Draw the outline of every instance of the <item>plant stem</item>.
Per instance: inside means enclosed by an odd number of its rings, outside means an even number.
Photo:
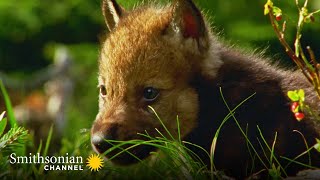
[[[306,16],[309,16],[320,12],[320,10],[318,10],[312,13],[308,14],[307,6],[308,2],[308,0],[305,1],[304,6],[300,8],[298,2],[298,0],[296,0],[296,4],[299,11],[299,20],[298,20],[296,36],[294,44],[294,50],[292,49],[284,38],[285,22],[284,23],[282,27],[282,30],[280,30],[274,16],[272,7],[271,6],[267,7],[269,8],[269,17],[273,28],[280,42],[284,47],[286,52],[288,55],[295,63],[307,79],[314,87],[314,88],[317,93],[319,99],[320,97],[320,82],[319,65],[316,61],[316,59],[313,52],[310,47],[307,47],[311,60],[313,64],[310,64],[310,63],[305,55],[301,45],[301,40],[300,42],[301,36],[302,28],[304,24],[304,20]]]
[[[275,23],[274,15],[271,13],[269,13],[270,20],[274,30],[280,42],[284,47],[286,52],[290,58],[294,61],[301,70],[302,72],[310,83],[312,84],[312,79],[308,73],[307,75],[307,70],[303,64],[301,62],[300,58],[296,56],[294,52],[286,41],[283,37],[284,37],[280,31],[278,27]],[[272,8],[270,7],[269,6],[269,11],[272,12]]]

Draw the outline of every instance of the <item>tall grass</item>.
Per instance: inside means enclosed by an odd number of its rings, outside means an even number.
[[[313,147],[304,152],[294,159],[290,159],[285,157],[279,157],[290,162],[285,165],[280,164],[279,158],[274,151],[277,139],[277,134],[276,132],[273,143],[270,147],[263,135],[261,129],[257,126],[260,135],[259,140],[261,150],[263,154],[258,154],[258,149],[252,144],[247,136],[247,129],[243,129],[240,125],[235,116],[235,112],[238,108],[255,95],[254,94],[245,99],[234,108],[230,108],[223,95],[221,88],[220,89],[221,96],[229,112],[223,120],[215,133],[210,151],[208,152],[200,146],[185,141],[181,138],[180,129],[179,117],[176,118],[177,127],[177,132],[170,132],[156,112],[152,107],[149,107],[154,113],[161,124],[165,132],[155,129],[159,133],[155,137],[148,134],[147,131],[139,134],[143,140],[138,139],[126,141],[106,140],[109,143],[113,144],[113,147],[107,150],[104,155],[111,153],[115,150],[118,152],[106,161],[103,169],[98,172],[92,172],[87,169],[80,171],[44,171],[44,164],[16,165],[12,165],[8,163],[8,154],[19,151],[20,155],[28,155],[25,149],[29,141],[32,141],[25,129],[16,123],[9,97],[0,81],[0,87],[5,98],[8,114],[8,118],[12,118],[9,129],[7,126],[7,119],[2,112],[0,118],[0,178],[16,178],[23,176],[27,178],[42,179],[61,177],[83,179],[88,179],[89,174],[90,178],[143,179],[166,179],[169,177],[173,179],[221,179],[228,178],[225,174],[214,166],[215,158],[215,150],[219,139],[220,131],[226,122],[232,120],[236,123],[247,142],[248,149],[253,162],[257,158],[264,167],[261,171],[267,171],[269,175],[272,179],[278,179],[287,176],[286,169],[290,163],[301,163],[296,160],[301,156],[309,152]],[[152,156],[143,161],[131,153],[140,163],[127,167],[115,166],[109,161],[124,153],[130,153],[130,149],[134,148],[143,145],[151,146],[157,148],[158,152],[151,152]],[[63,141],[61,149],[56,151],[57,155],[65,153],[76,154],[85,158],[92,152],[89,139],[90,135],[90,130],[85,130],[80,137],[78,141],[74,142]],[[30,148],[36,150],[33,154],[39,153],[43,156],[47,155],[49,150],[53,132],[51,127],[44,145],[41,141],[39,146]],[[210,166],[206,165],[199,156],[187,147],[194,146],[204,152],[210,160]],[[247,169],[250,175],[255,172],[260,173],[260,171],[253,171],[254,166]],[[303,164],[306,168],[315,168],[307,164]],[[22,151],[17,148],[19,146],[25,147]],[[177,134],[176,138],[173,134]],[[5,139],[11,139],[10,141]]]
[[[265,162],[251,142],[242,128],[234,115],[235,112],[238,108],[255,95],[254,94],[245,99],[234,108],[230,110],[230,108],[225,100],[221,89],[220,88],[221,97],[223,98],[225,106],[228,108],[229,112],[218,128],[213,138],[210,152],[195,144],[181,140],[179,122],[179,118],[177,117],[177,129],[178,138],[174,138],[172,134],[176,134],[168,130],[161,119],[152,107],[149,107],[155,114],[166,132],[167,136],[165,136],[163,132],[157,131],[159,136],[155,137],[150,136],[147,132],[140,134],[145,140],[118,141],[112,140],[106,140],[106,142],[115,145],[104,153],[104,155],[111,153],[115,150],[119,150],[120,151],[109,159],[111,160],[124,153],[130,153],[129,150],[138,146],[143,145],[153,146],[158,149],[160,153],[153,153],[156,157],[143,161],[132,154],[131,155],[141,162],[139,165],[125,169],[125,173],[121,173],[121,178],[129,177],[143,174],[143,176],[151,177],[159,179],[163,179],[164,174],[168,177],[173,177],[179,179],[219,179],[224,177],[224,173],[219,171],[214,165],[215,151],[221,128],[231,117],[239,128],[246,140],[250,149],[254,151],[252,156],[256,156],[269,172],[274,177],[280,177],[280,169],[276,167],[273,161],[279,162],[274,154],[274,148],[275,142],[270,149],[267,143],[266,145],[270,152],[270,162]],[[195,154],[186,146],[188,145],[195,146],[203,151],[207,154],[207,158],[210,159],[210,165],[209,167]],[[121,169],[124,167],[115,167],[111,165],[110,169],[113,169],[113,173],[108,174],[111,176],[119,176],[119,172],[123,172],[117,168]],[[143,169],[143,173],[138,173],[139,169]],[[260,134],[263,139],[261,130]],[[284,171],[281,166],[276,166],[281,168]]]

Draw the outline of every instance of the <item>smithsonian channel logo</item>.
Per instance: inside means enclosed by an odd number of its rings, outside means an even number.
[[[63,156],[43,156],[38,153],[35,154],[29,153],[29,156],[18,156],[14,153],[11,153],[8,160],[10,164],[39,164],[43,165],[43,169],[46,171],[81,171],[85,169],[83,168],[88,168],[92,171],[99,171],[103,166],[103,160],[99,155],[95,154],[90,155],[86,160],[86,166],[84,163],[83,157],[81,156],[71,156],[67,153]]]

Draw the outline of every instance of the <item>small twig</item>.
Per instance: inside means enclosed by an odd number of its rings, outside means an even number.
[[[307,7],[308,1],[309,0],[305,0],[304,7]]]
[[[284,39],[285,32],[286,28],[286,21],[284,21],[282,27],[282,31],[281,36],[282,34],[281,38]]]
[[[296,5],[298,9],[300,8],[299,5],[299,1],[297,0],[295,0]]]
[[[310,46],[307,46],[306,48],[308,51],[311,61],[312,62],[314,67],[316,67],[317,63],[318,64],[315,57],[314,53]]]
[[[315,79],[314,81],[314,85],[317,91],[319,96],[320,96],[320,95],[319,91],[320,92],[319,88],[320,84],[319,71],[319,67],[317,62],[313,51],[310,46],[307,46],[306,48],[308,51],[312,64],[314,68],[314,70],[313,74]]]
[[[320,13],[320,9],[311,13],[308,13],[307,4],[308,6],[308,0],[305,0],[304,4],[301,8],[299,5],[299,1],[296,0],[296,5],[299,12],[299,17],[298,22],[296,27],[297,29],[294,45],[294,51],[290,46],[285,39],[286,21],[284,21],[282,25],[282,29],[280,29],[275,17],[273,8],[272,4],[267,6],[269,13],[269,17],[273,28],[280,42],[284,47],[287,54],[295,63],[307,79],[314,87],[315,91],[320,99],[320,66],[317,62],[314,54],[310,47],[307,48],[311,61],[310,63],[301,45],[302,29],[305,22],[306,18],[311,18],[312,14]]]
[[[284,47],[286,52],[291,59],[295,62],[307,79],[311,84],[313,84],[312,79],[310,75],[311,74],[306,73],[306,71],[309,72],[301,62],[301,60],[296,56],[294,51],[293,51],[289,45],[283,37],[284,37],[280,32],[279,28],[278,27],[275,23],[274,16],[272,13],[269,13],[270,20],[276,34],[280,42]],[[269,11],[272,12],[272,7],[269,6]]]
[[[313,12],[310,13],[310,15],[314,15],[315,14],[320,13],[320,9],[318,10],[317,10]]]
[[[299,20],[298,20],[296,36],[294,45],[295,49],[295,54],[298,58],[300,55],[302,59],[307,67],[309,71],[309,73],[313,73],[311,72],[314,71],[314,69],[309,63],[306,57],[302,48],[301,42],[300,40],[302,36],[301,34],[304,23],[304,22],[306,15],[307,9],[307,5],[308,1],[306,0],[303,7],[301,8],[298,7],[299,15]],[[311,77],[312,79],[312,76]]]

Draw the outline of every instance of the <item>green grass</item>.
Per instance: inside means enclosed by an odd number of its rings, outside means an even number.
[[[115,158],[119,155],[124,152],[131,153],[127,151],[137,146],[142,145],[146,145],[155,147],[160,150],[160,153],[153,152],[154,155],[151,160],[143,161],[136,157],[132,154],[140,163],[136,166],[131,167],[129,171],[127,168],[117,167],[111,167],[113,170],[110,176],[119,176],[118,172],[124,171],[127,173],[121,173],[122,178],[128,178],[134,175],[142,175],[146,177],[152,177],[158,179],[163,179],[166,177],[174,177],[180,179],[195,179],[202,178],[209,179],[210,172],[200,158],[185,146],[185,142],[181,140],[180,135],[178,138],[174,138],[171,132],[168,130],[152,107],[148,107],[155,113],[165,130],[167,135],[166,137],[164,134],[157,130],[159,136],[155,137],[150,136],[147,131],[143,134],[139,134],[147,140],[116,141],[110,140],[106,140],[107,142],[112,144],[117,143],[117,145],[115,145],[110,149],[105,152],[105,154],[111,153],[113,150],[120,149],[120,152],[109,159]],[[177,116],[178,135],[180,131],[179,123],[179,119]],[[194,144],[190,144],[200,148],[202,148]],[[142,170],[144,173],[136,173]],[[210,158],[209,153],[207,158]],[[125,146],[126,148],[121,148]]]
[[[165,132],[161,132],[156,129],[159,134],[155,137],[150,136],[147,131],[138,135],[147,140],[137,140],[123,141],[105,140],[110,143],[115,145],[104,153],[105,155],[115,150],[119,152],[109,159],[115,158],[122,153],[130,153],[128,150],[140,145],[146,145],[155,147],[160,150],[152,153],[153,155],[145,160],[141,160],[133,154],[130,154],[137,159],[140,163],[128,167],[114,166],[108,161],[104,161],[104,167],[98,172],[92,172],[84,166],[84,171],[44,171],[44,164],[34,164],[12,165],[8,163],[8,155],[13,152],[23,155],[27,155],[31,152],[25,152],[29,145],[35,146],[28,141],[32,141],[26,129],[16,123],[9,97],[0,81],[0,86],[7,107],[8,117],[12,121],[7,126],[7,119],[2,112],[0,116],[0,178],[13,179],[21,177],[39,179],[48,179],[62,177],[66,179],[70,178],[87,179],[90,174],[90,178],[129,179],[165,179],[169,177],[176,179],[222,179],[225,174],[214,166],[215,151],[221,128],[228,121],[232,120],[236,123],[247,142],[248,148],[253,161],[257,158],[265,167],[261,171],[267,171],[271,179],[279,179],[287,176],[286,171],[287,166],[291,163],[302,164],[295,160],[301,156],[308,153],[313,147],[310,148],[294,159],[290,159],[285,157],[279,157],[288,160],[289,163],[285,165],[280,164],[274,149],[277,139],[276,132],[273,143],[270,147],[266,141],[261,130],[257,127],[260,135],[259,139],[260,147],[263,152],[262,156],[257,153],[258,151],[249,140],[247,136],[247,130],[242,129],[234,114],[237,109],[249,99],[254,97],[254,94],[245,99],[234,108],[232,110],[225,100],[221,88],[220,92],[225,104],[229,111],[214,135],[210,152],[206,152],[203,148],[194,144],[182,140],[180,134],[180,125],[178,115],[176,121],[178,127],[177,132],[170,132],[152,107],[149,107],[155,114],[159,121],[162,125]],[[90,144],[90,131],[85,129],[78,133],[78,139],[73,141],[63,138],[61,147],[54,155],[62,155],[66,153],[76,156],[82,156],[85,160],[89,155],[93,153]],[[48,136],[44,145],[41,141],[38,147],[30,147],[35,150],[33,154],[39,153],[43,156],[48,155],[53,134],[53,125],[48,133]],[[196,147],[204,151],[207,155],[211,163],[210,167],[206,166],[199,157],[186,147],[189,145]],[[254,167],[248,168],[248,175],[258,171],[252,171]],[[303,164],[306,168],[315,168],[307,164]],[[175,138],[173,134],[179,134]]]

